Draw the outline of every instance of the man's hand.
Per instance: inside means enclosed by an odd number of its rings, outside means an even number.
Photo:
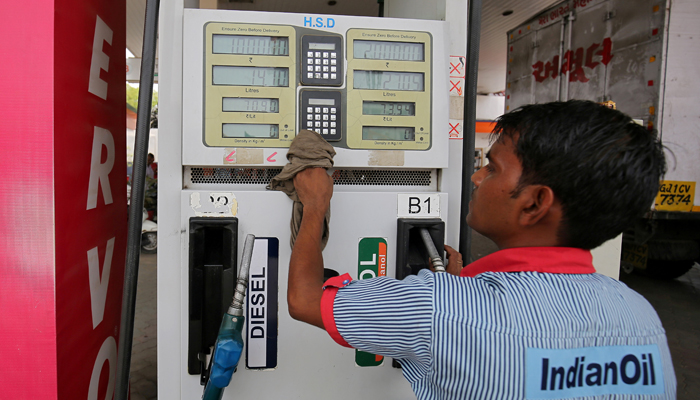
[[[333,192],[333,178],[329,176],[325,169],[321,168],[308,168],[296,174],[293,180],[296,191],[300,201],[304,206],[304,212],[310,211],[315,212],[320,212],[323,216],[328,209]]]
[[[463,267],[463,263],[462,256],[458,251],[451,247],[445,244],[444,247],[447,254],[446,257],[448,262],[446,268],[446,272],[460,277],[460,273]]]

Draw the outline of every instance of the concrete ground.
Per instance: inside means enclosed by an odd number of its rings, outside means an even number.
[[[156,318],[157,304],[157,254],[142,254],[140,260],[135,316],[130,378],[130,386],[131,400],[157,400],[157,322]]]
[[[655,308],[666,330],[675,368],[678,390],[677,400],[696,400],[700,391],[700,315],[700,267],[697,263],[691,271],[678,279],[669,281],[661,281],[634,274],[621,276],[621,280],[646,298]],[[142,254],[140,263],[137,293],[131,368],[131,400],[152,400],[157,399],[156,309],[157,305],[156,280],[157,272],[156,255]],[[478,259],[496,250],[495,245],[489,240],[475,233],[473,238],[472,259]]]

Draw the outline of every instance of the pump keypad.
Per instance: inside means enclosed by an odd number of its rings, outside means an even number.
[[[337,141],[342,138],[341,109],[341,95],[340,91],[325,90],[319,91],[301,91],[301,99],[300,128],[318,132],[326,141]]]
[[[316,51],[317,52],[309,51],[307,54],[306,79],[338,80],[337,52],[334,51],[330,52],[326,51],[322,52]]]
[[[342,61],[342,38],[338,36],[327,36],[307,35],[302,37],[302,60],[301,81],[303,85],[326,86],[341,86],[343,81]]]

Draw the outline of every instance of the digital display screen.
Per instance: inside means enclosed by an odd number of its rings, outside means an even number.
[[[255,36],[214,34],[212,40],[213,54],[230,54],[253,55],[289,56],[289,39],[285,37]]]
[[[356,40],[353,43],[353,58],[360,59],[390,60],[407,61],[424,61],[424,43],[397,42],[389,41],[378,41]]]
[[[335,50],[335,43],[309,43],[309,49],[312,50]]]
[[[279,138],[279,126],[270,124],[248,124],[228,123],[224,123],[222,129],[222,136],[225,138],[262,138],[264,139]]]
[[[371,71],[355,70],[353,77],[353,89],[360,89],[385,90],[408,91],[424,91],[424,73],[406,72],[380,71]]]
[[[362,136],[363,140],[378,140],[401,141],[415,141],[415,127],[389,127],[367,126],[362,126]]]
[[[213,74],[212,76],[214,85],[249,86],[278,87],[289,87],[289,69],[278,67],[255,67],[233,66],[213,66]]]
[[[415,103],[409,102],[391,102],[369,101],[363,101],[363,106],[362,110],[364,115],[379,115],[402,116],[415,116]]]
[[[279,99],[267,98],[233,98],[223,97],[223,106],[222,111],[227,112],[250,112],[273,113],[279,113]]]
[[[335,100],[333,99],[323,99],[311,98],[313,99],[309,99],[309,105],[324,105],[331,106],[335,105]]]

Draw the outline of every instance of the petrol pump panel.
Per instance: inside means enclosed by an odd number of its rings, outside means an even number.
[[[365,167],[385,155],[376,151],[408,151],[397,165],[378,162],[386,166],[425,168],[447,167],[447,135],[439,129],[447,119],[447,82],[444,73],[434,73],[445,69],[444,23],[425,21],[420,32],[415,30],[416,24],[400,20],[342,16],[314,17],[293,14],[257,13],[186,10],[183,57],[184,97],[183,126],[188,135],[183,135],[183,160],[186,165],[211,166],[237,164],[269,166],[284,164],[284,155],[298,131],[304,129],[316,131],[337,149],[336,166]],[[228,156],[242,148],[242,153],[251,154],[252,149],[278,149],[278,157],[243,157],[241,162]]]
[[[169,131],[160,143],[169,149],[160,154],[179,168],[162,172],[158,188],[173,195],[178,192],[181,200],[160,202],[159,213],[163,220],[179,219],[179,235],[163,235],[158,265],[180,265],[166,270],[158,278],[174,282],[159,289],[159,313],[166,328],[159,332],[159,356],[166,371],[159,383],[159,393],[168,398],[187,399],[200,398],[223,308],[234,287],[233,277],[237,273],[236,256],[243,253],[241,238],[251,234],[257,237],[251,264],[244,355],[224,398],[322,398],[332,391],[336,399],[349,400],[360,398],[411,399],[411,387],[391,361],[381,356],[350,350],[335,344],[324,331],[291,319],[286,306],[287,275],[290,256],[292,201],[282,192],[265,190],[272,177],[279,173],[292,140],[303,128],[315,131],[336,149],[330,236],[324,254],[329,272],[361,278],[383,275],[400,278],[426,260],[422,253],[408,251],[419,245],[419,228],[427,228],[434,237],[456,242],[446,223],[450,207],[448,190],[459,191],[458,174],[442,173],[459,158],[451,157],[460,141],[449,141],[449,109],[446,22],[439,21],[213,10],[184,9],[181,51],[170,74],[163,73],[164,84],[182,85],[180,146],[176,149]],[[160,36],[164,47],[176,48],[173,37]],[[164,116],[177,117],[163,104]]]

